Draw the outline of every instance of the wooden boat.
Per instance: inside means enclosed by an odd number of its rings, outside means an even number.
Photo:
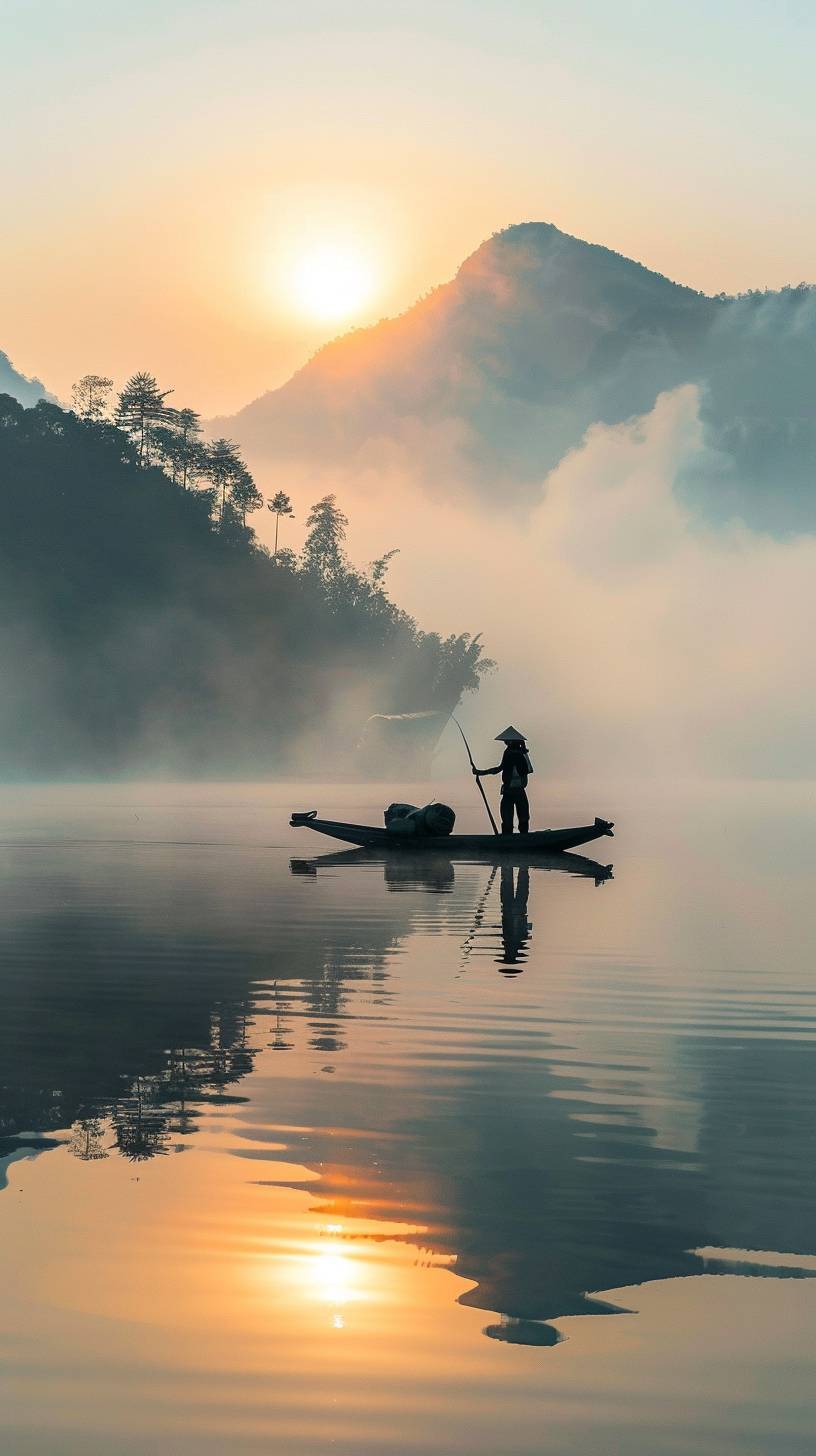
[[[613,823],[596,817],[594,824],[569,828],[533,831],[525,835],[491,835],[403,836],[394,834],[383,828],[319,819],[316,809],[307,812],[292,813],[290,827],[307,827],[328,837],[365,848],[392,851],[397,853],[456,852],[483,852],[491,856],[500,856],[506,852],[527,854],[537,852],[560,853],[613,833]]]

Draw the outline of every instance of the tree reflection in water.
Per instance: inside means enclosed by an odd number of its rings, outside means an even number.
[[[551,1024],[538,1004],[533,1025],[513,1022],[507,998],[507,1034],[476,1018],[466,1027],[465,1056],[423,1056],[331,1107],[338,1126],[326,1127],[326,1083],[299,1075],[275,1078],[275,1112],[261,1105],[251,1128],[281,1123],[301,1165],[320,1170],[319,1209],[322,1219],[373,1219],[409,1244],[413,1235],[397,1230],[408,1209],[426,1248],[455,1258],[456,1273],[473,1285],[460,1302],[491,1312],[487,1336],[505,1343],[551,1345],[559,1339],[553,1321],[566,1314],[614,1312],[612,1306],[588,1293],[701,1271],[695,1247],[813,1250],[812,1211],[816,1180],[803,1139],[809,1082],[805,1042],[732,1038],[725,1060],[718,1037],[686,1027],[672,1044],[676,1065],[666,1070],[663,1051],[634,1025],[607,1034],[600,1063],[587,1054],[579,1025]],[[180,925],[177,901],[165,912],[160,939],[148,937],[150,896],[141,920],[94,907],[19,926],[0,988],[0,1153],[16,1154],[24,1132],[27,1147],[46,1146],[41,1134],[70,1128],[70,1152],[84,1163],[104,1159],[112,1149],[136,1162],[164,1154],[192,1135],[206,1107],[247,1101],[237,1090],[263,1050],[343,1058],[354,1013],[389,1007],[388,954],[418,931],[453,936],[464,969],[477,953],[500,973],[515,976],[528,964],[533,943],[528,901],[538,868],[520,854],[510,863],[488,868],[468,905],[450,858],[432,855],[383,862],[352,851],[292,864],[307,898],[317,878],[340,873],[351,895],[362,882],[343,867],[367,872],[356,910],[341,897],[329,918],[302,910],[296,933],[258,916],[259,884],[249,884],[245,905],[237,881],[219,898],[215,882],[191,887],[189,924]],[[650,1120],[677,1075],[694,1087],[695,1142],[686,1152],[660,1136]],[[578,856],[564,856],[570,873],[603,884],[610,870]],[[624,1103],[614,1102],[615,1077],[626,1080]],[[339,1274],[337,1260],[319,1265],[324,1276]],[[363,1008],[350,1001],[354,987],[366,990]],[[397,1005],[381,1024],[400,1025]],[[564,1039],[572,1056],[565,1082]],[[465,1021],[442,1026],[463,1034]]]

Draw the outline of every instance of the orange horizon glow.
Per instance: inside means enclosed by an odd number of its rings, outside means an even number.
[[[808,161],[809,46],[780,14],[720,31],[709,16],[684,18],[688,50],[709,58],[705,69],[675,63],[667,20],[655,8],[649,23],[600,13],[592,36],[576,30],[571,8],[556,3],[546,19],[513,3],[497,28],[491,5],[420,16],[408,30],[385,7],[363,28],[330,20],[311,28],[280,9],[238,0],[230,7],[195,7],[184,0],[141,28],[109,6],[103,27],[73,9],[51,15],[50,45],[43,50],[35,6],[20,6],[4,38],[4,93],[18,143],[4,160],[6,210],[0,348],[63,401],[84,372],[109,374],[118,388],[134,370],[147,369],[204,418],[230,414],[287,379],[340,326],[362,326],[405,311],[425,292],[451,278],[463,260],[494,232],[514,223],[538,219],[633,258],[687,285],[712,293],[796,282],[813,274],[816,202],[800,182]],[[313,276],[299,302],[292,294],[291,260],[278,255],[281,240],[301,259],[322,248],[347,250],[363,264],[343,265],[332,283]],[[782,46],[778,71],[757,67],[773,46]],[[786,112],[797,97],[803,123],[792,133]],[[744,82],[762,68],[762,87]]]

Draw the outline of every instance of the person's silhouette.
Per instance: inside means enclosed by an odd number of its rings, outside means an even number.
[[[501,762],[498,766],[485,770],[479,770],[473,765],[473,773],[477,777],[502,774],[501,801],[501,829],[503,834],[513,834],[514,812],[517,817],[519,833],[526,834],[529,830],[529,805],[526,789],[529,776],[533,771],[524,736],[511,725],[496,737],[496,741],[504,742],[506,746]]]

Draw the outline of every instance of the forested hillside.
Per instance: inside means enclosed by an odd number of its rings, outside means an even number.
[[[225,440],[185,455],[183,411],[141,425],[123,390],[115,425],[85,393],[81,411],[68,412],[44,401],[27,410],[8,395],[0,396],[0,481],[3,527],[0,537],[0,664],[4,687],[0,716],[0,774],[47,777],[144,772],[248,774],[352,764],[355,746],[368,714],[450,709],[463,691],[474,688],[485,665],[478,640],[425,633],[385,593],[387,556],[364,572],[351,567],[344,550],[345,518],[332,495],[315,504],[301,557],[282,549],[274,555],[256,543],[245,513],[264,502],[235,451],[225,474]]]

